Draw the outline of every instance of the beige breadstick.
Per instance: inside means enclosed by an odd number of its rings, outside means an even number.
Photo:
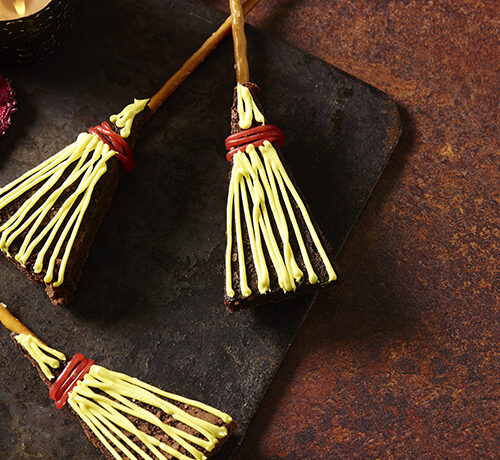
[[[23,334],[30,335],[40,340],[25,326],[15,317],[11,314],[6,305],[0,302],[0,322],[9,330],[17,334]]]
[[[229,5],[231,10],[232,24],[232,33],[234,45],[234,51],[237,79],[238,83],[245,83],[249,82],[249,69],[247,55],[247,44],[244,27],[244,15],[241,0],[229,0]]]
[[[160,90],[150,99],[148,105],[153,114],[159,108],[180,85],[204,60],[229,33],[232,25],[232,18],[228,17],[224,23],[220,26],[218,30],[211,35],[203,44],[182,66],[172,77],[170,77]],[[260,0],[248,0],[243,7],[243,13],[245,14],[258,4]],[[246,40],[245,42],[245,57],[246,55]],[[237,2],[239,3],[241,7],[241,2]]]

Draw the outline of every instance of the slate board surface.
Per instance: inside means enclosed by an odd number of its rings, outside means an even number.
[[[236,449],[271,380],[310,307],[313,296],[229,316],[223,307],[225,211],[229,165],[225,160],[224,140],[229,132],[229,115],[234,83],[232,43],[227,39],[145,126],[134,150],[138,169],[123,178],[110,211],[99,232],[73,304],[66,309],[52,307],[42,288],[29,281],[1,256],[0,261],[0,297],[39,337],[68,354],[80,351],[102,365],[132,375],[175,393],[198,399],[230,413],[239,423],[239,429],[217,458],[229,458]],[[224,19],[222,14],[194,1],[178,0],[108,1],[91,0],[81,8],[78,27],[60,51],[42,63],[23,67],[1,65],[0,73],[13,80],[20,104],[11,130],[0,142],[0,184],[5,184],[74,140],[79,132],[108,118],[135,98],[149,97]],[[260,97],[270,121],[284,129],[286,139],[283,151],[318,220],[337,254],[386,164],[399,135],[399,117],[395,104],[379,91],[321,61],[267,37],[248,26],[249,49],[252,77],[263,89]],[[31,366],[8,341],[8,333],[0,328],[0,459],[88,459],[100,457],[70,413],[56,410]]]

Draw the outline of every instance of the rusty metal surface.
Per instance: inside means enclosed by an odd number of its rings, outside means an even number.
[[[228,165],[223,147],[228,128],[234,81],[231,41],[227,41],[200,68],[143,129],[135,149],[137,169],[123,179],[89,257],[75,300],[69,309],[53,308],[40,287],[31,283],[7,261],[0,257],[0,297],[40,338],[70,354],[79,351],[103,365],[133,375],[171,391],[207,402],[232,414],[241,425],[219,458],[228,458],[235,449],[312,302],[310,297],[230,316],[223,307],[223,264]],[[75,139],[77,133],[117,112],[134,97],[150,96],[221,21],[223,15],[192,0],[101,1],[82,2],[80,25],[71,42],[42,63],[25,67],[2,66],[0,72],[14,81],[20,104],[13,127],[0,142],[0,183],[5,183]],[[281,126],[287,136],[283,152],[320,223],[337,253],[381,174],[399,134],[399,116],[394,102],[382,93],[323,62],[251,29],[249,36],[253,78],[264,88],[261,99],[272,122]],[[0,459],[91,459],[98,455],[69,413],[57,412],[48,398],[46,389],[25,360],[10,344],[7,333],[0,328]]]
[[[361,78],[391,95],[402,106],[404,131],[398,147],[340,257],[343,276],[337,289],[319,297],[254,419],[238,459],[431,458],[498,458],[498,378],[498,280],[495,286],[495,270],[498,258],[498,124],[499,64],[496,52],[499,46],[498,1],[459,0],[451,2],[358,0],[337,2],[326,0],[269,0],[249,18],[254,25]],[[209,0],[209,4],[223,8],[223,0]]]

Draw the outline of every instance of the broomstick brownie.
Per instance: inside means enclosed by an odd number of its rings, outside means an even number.
[[[231,115],[231,134],[225,143],[228,150],[226,158],[232,163],[227,208],[226,284],[225,305],[233,312],[270,302],[279,302],[285,299],[317,291],[337,278],[331,261],[332,253],[331,247],[317,225],[303,196],[300,192],[278,146],[283,144],[283,133],[275,126],[265,124],[265,116],[256,95],[259,89],[253,82],[236,86]],[[245,113],[245,107],[251,108]]]
[[[57,409],[66,408],[77,418],[89,440],[100,450],[106,459],[159,459],[200,460],[209,458],[217,452],[235,429],[236,424],[230,416],[206,404],[167,392],[125,374],[109,370],[96,364],[77,352],[70,360],[59,351],[46,345],[13,316],[0,302],[0,321],[12,332],[11,336],[16,346],[30,361],[49,390],[49,397],[53,399]]]
[[[336,279],[330,246],[318,227],[283,158],[280,149],[284,142],[284,134],[279,128],[266,122],[266,117],[256,96],[259,87],[249,81],[249,75],[243,19],[240,0],[230,0],[233,23],[233,35],[238,85],[234,92],[234,99],[231,111],[231,134],[226,140],[227,160],[232,163],[227,204],[225,305],[232,312],[269,302],[278,302],[284,299],[317,291]]]
[[[151,114],[146,100],[136,100],[110,119],[112,125],[106,122],[79,135],[76,141],[9,184],[0,189],[0,250],[31,279],[46,285],[46,291],[54,305],[64,305],[71,301],[82,273],[82,269],[98,229],[110,205],[122,173],[131,171],[134,166],[131,149],[141,126]]]

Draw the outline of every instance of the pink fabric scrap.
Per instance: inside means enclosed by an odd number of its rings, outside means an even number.
[[[14,111],[17,110],[17,102],[15,98],[15,94],[12,88],[10,81],[0,75],[0,137],[4,134],[11,124],[11,116]]]

